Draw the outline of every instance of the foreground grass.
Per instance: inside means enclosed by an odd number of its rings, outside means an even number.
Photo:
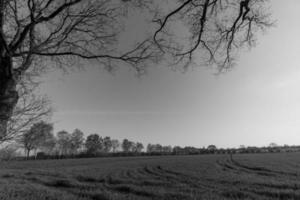
[[[226,155],[179,156],[111,158],[102,158],[32,161],[4,162],[0,163],[0,199],[27,200],[58,200],[78,199],[82,200],[137,199],[176,199],[180,200],[189,199],[285,199],[300,199],[300,153],[290,153],[288,154],[263,154],[235,155],[233,161]]]

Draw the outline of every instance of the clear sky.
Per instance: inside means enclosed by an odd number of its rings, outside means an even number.
[[[219,147],[237,147],[241,145],[252,146],[250,145],[265,146],[272,142],[279,144],[300,144],[300,25],[298,21],[300,17],[300,0],[272,0],[270,2],[273,18],[277,20],[275,27],[270,29],[264,34],[259,35],[258,42],[255,48],[250,51],[241,52],[238,62],[233,70],[225,74],[215,76],[213,70],[201,67],[191,69],[186,73],[175,72],[163,66],[157,66],[149,69],[147,75],[141,78],[136,78],[133,72],[125,68],[121,68],[113,76],[94,66],[86,66],[85,71],[71,73],[63,76],[61,72],[48,73],[44,78],[44,82],[41,86],[41,93],[46,93],[52,101],[55,109],[52,119],[55,124],[55,132],[63,129],[71,132],[76,128],[80,129],[86,134],[97,133],[102,136],[108,136],[122,140],[124,138],[145,143],[156,143],[185,146],[189,145],[199,147],[215,144]]]

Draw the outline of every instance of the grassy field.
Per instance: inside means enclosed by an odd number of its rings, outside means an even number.
[[[191,199],[300,199],[300,153],[284,153],[280,154],[254,154],[234,155],[233,160],[227,155],[170,156],[152,157],[99,158],[58,160],[2,162],[0,166],[0,199],[25,200],[43,200],[66,199],[70,200],[79,199],[83,200],[130,199],[176,199],[180,200]]]

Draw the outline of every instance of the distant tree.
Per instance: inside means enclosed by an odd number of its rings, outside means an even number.
[[[147,152],[150,153],[155,151],[155,145],[154,145],[150,143],[147,145]]]
[[[39,148],[40,147],[42,147],[45,141],[50,137],[51,137],[53,129],[53,125],[45,122],[43,121],[40,122],[35,124],[28,130],[28,131],[24,133],[18,141],[24,148],[27,156],[27,158],[29,158],[30,152]]]
[[[144,148],[143,144],[139,142],[137,142],[136,145],[136,152],[140,153]]]
[[[85,144],[87,151],[88,154],[94,154],[94,155],[96,154],[103,149],[103,141],[102,137],[101,137],[97,134],[92,134],[88,136],[86,140]]]
[[[149,143],[148,142],[146,149],[146,150],[149,154],[152,150],[152,145]]]
[[[129,152],[137,152],[137,147],[135,142],[131,141],[129,141],[130,149],[129,147]]]
[[[53,131],[53,124],[44,122],[45,121],[42,121],[33,125],[33,131],[36,132],[36,136],[35,139],[33,139],[35,142],[35,149],[34,147],[35,153],[35,157],[37,154],[37,149],[41,149],[42,148],[46,145],[48,145],[47,142],[51,140],[52,140],[53,136],[54,138]]]
[[[164,146],[162,147],[162,151],[165,153],[171,153],[172,151],[172,146],[168,145],[169,146]]]
[[[159,153],[163,152],[163,146],[160,144],[148,144],[147,147],[147,152],[151,153],[156,152],[154,153]]]
[[[35,147],[36,149],[35,143],[33,139],[34,137],[32,131],[28,130],[30,131],[25,132],[22,136],[18,142],[22,145],[25,151],[26,157],[28,159],[30,155],[31,149],[32,151]]]
[[[113,152],[117,152],[115,151],[120,147],[120,143],[117,139],[113,139],[112,141],[111,139],[112,147]]]
[[[55,148],[57,144],[57,141],[54,135],[52,133],[46,140],[42,142],[41,146],[39,148],[40,150],[49,155],[49,154],[53,154]]]
[[[131,141],[127,140],[129,139],[124,139],[122,143],[122,147],[123,151],[127,153],[130,152],[131,148],[132,148],[132,144]]]
[[[66,155],[70,153],[71,149],[71,144],[72,146],[71,139],[71,134],[64,130],[57,132],[57,141],[58,147],[60,151],[61,156],[62,155]]]
[[[185,154],[189,155],[194,154],[196,154],[200,151],[196,148],[191,146],[187,146],[183,148],[185,153]]]
[[[177,155],[182,153],[183,152],[183,148],[182,148],[179,146],[174,146],[173,151],[173,153]]]
[[[150,142],[147,146],[147,152],[150,153],[154,151],[154,144],[153,146]]]
[[[155,147],[155,152],[162,152],[163,150],[163,146],[160,144],[156,144]]]
[[[77,153],[78,149],[81,148],[84,142],[84,134],[81,130],[77,129],[75,129],[71,135],[70,142],[71,142],[70,147],[71,145],[71,150],[73,154],[76,153]]]
[[[111,151],[112,147],[112,142],[111,138],[106,136],[106,137],[103,138],[103,148],[104,152],[108,153],[109,152]]]
[[[206,148],[210,151],[214,151],[217,150],[217,147],[214,145],[210,145]]]

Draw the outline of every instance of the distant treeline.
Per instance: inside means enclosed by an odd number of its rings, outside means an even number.
[[[90,152],[86,147],[79,151],[75,153],[64,154],[57,151],[49,154],[45,152],[40,151],[35,155],[29,157],[28,159],[54,159],[77,158],[102,157],[115,157],[138,156],[152,156],[175,155],[190,155],[213,154],[236,154],[259,153],[268,153],[291,152],[296,152],[300,151],[300,146],[287,146],[289,145],[272,147],[271,146],[265,147],[256,147],[234,148],[230,148],[226,149],[222,148],[216,148],[215,145],[210,145],[206,148],[185,147],[175,146],[174,147],[168,146],[163,146],[159,144],[148,144],[145,152],[140,150],[144,149],[142,148],[139,150],[135,149],[134,144],[137,144],[132,142],[133,147],[129,150],[123,149],[124,143],[128,142],[132,143],[125,138],[121,144],[121,148],[117,151],[111,151],[99,150],[94,152]]]
[[[53,125],[42,121],[35,124],[26,132],[22,136],[16,140],[19,149],[22,148],[26,154],[21,156],[16,156],[16,148],[4,148],[0,150],[0,157],[3,159],[11,159],[17,157],[21,159],[54,159],[73,158],[96,157],[130,156],[178,155],[218,154],[254,153],[292,152],[300,151],[300,146],[292,146],[286,145],[282,146],[272,143],[267,147],[246,147],[242,145],[238,148],[218,148],[214,145],[209,145],[208,147],[198,148],[190,146],[183,147],[177,146],[173,147],[169,145],[165,146],[160,144],[149,144],[145,147],[141,142],[134,142],[124,138],[121,142],[117,139],[113,139],[108,136],[103,137],[96,133],[88,135],[85,139],[84,134],[81,130],[76,129],[71,133],[64,131],[59,131],[55,136],[53,133]]]

